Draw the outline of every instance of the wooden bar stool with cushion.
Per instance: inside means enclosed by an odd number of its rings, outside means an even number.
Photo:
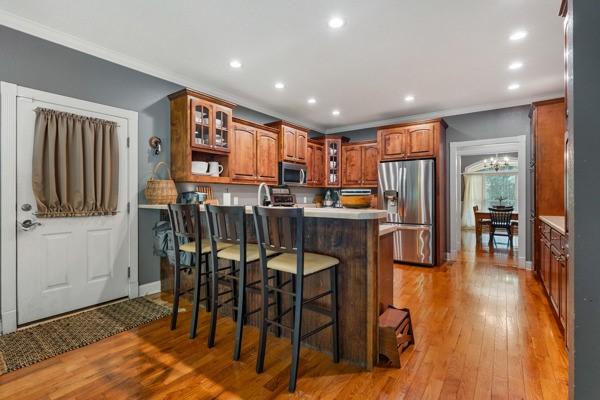
[[[300,342],[328,327],[332,326],[332,346],[333,360],[336,364],[339,360],[337,291],[337,268],[339,260],[333,257],[314,253],[304,252],[304,213],[302,208],[275,208],[254,206],[253,210],[259,246],[262,275],[263,298],[261,328],[256,370],[258,374],[263,372],[268,329],[271,325],[291,331],[293,346],[290,379],[288,388],[290,392],[295,391],[297,378],[300,347]],[[303,294],[304,277],[329,270],[330,282],[330,289],[308,299],[304,299]],[[329,316],[332,320],[302,335],[302,312],[304,308]],[[270,318],[268,298],[272,291],[291,296],[293,300],[293,306],[282,312],[278,311],[274,318]],[[272,287],[267,279],[269,269],[292,274],[292,279]],[[324,310],[320,307],[316,307],[311,303],[326,296],[331,296],[331,306],[329,310]],[[293,327],[282,324],[282,317],[291,311],[293,316]],[[267,259],[269,252],[278,252],[283,254]],[[288,283],[292,283],[292,292],[283,289]]]
[[[168,209],[173,238],[175,254],[173,305],[171,324],[171,331],[176,328],[180,295],[187,293],[181,291],[181,272],[193,270],[195,275],[193,290],[194,294],[192,322],[190,328],[190,338],[194,338],[196,334],[197,322],[200,301],[206,300],[206,311],[210,311],[210,296],[208,256],[211,250],[209,241],[201,239],[200,211],[197,204],[169,204]],[[181,251],[193,254],[194,265],[181,264]],[[206,297],[200,299],[200,290],[202,286],[206,286]],[[229,244],[221,244],[219,248],[224,249]],[[181,241],[188,241],[182,245]],[[200,242],[200,246],[195,245]]]
[[[247,264],[259,260],[259,252],[257,244],[246,244],[246,228],[245,207],[237,206],[224,206],[206,205],[206,209],[210,242],[213,249],[211,260],[212,281],[211,279],[211,306],[212,310],[208,343],[208,347],[213,347],[215,342],[217,317],[219,308],[228,303],[232,303],[232,316],[236,323],[236,329],[233,359],[239,361],[243,335],[243,326],[247,320],[248,316],[260,311],[261,307],[248,312],[246,308],[246,289],[262,292],[259,286],[260,281],[247,283]],[[229,267],[219,267],[219,259],[227,260],[231,263]],[[229,289],[223,292],[219,292],[219,282],[228,285]],[[228,300],[220,302],[220,297],[230,293]],[[228,244],[227,248],[219,251],[219,244]],[[266,255],[270,256],[276,253],[270,250]],[[271,279],[278,280],[278,276],[272,276]],[[240,267],[236,269],[236,263]],[[274,304],[278,304],[277,300]]]

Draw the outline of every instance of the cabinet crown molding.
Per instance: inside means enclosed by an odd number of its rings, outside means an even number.
[[[233,122],[239,124],[253,127],[255,128],[264,130],[269,131],[274,133],[278,133],[279,131],[277,128],[258,123],[240,118],[236,117],[233,117]]]
[[[281,128],[281,126],[286,126],[295,129],[307,132],[311,131],[309,130],[311,129],[286,121],[282,120],[279,120],[271,122],[264,124],[267,126]]]
[[[389,125],[377,127],[377,130],[389,129],[417,125],[435,123],[439,123],[445,128],[449,127],[443,118],[436,118],[434,119],[415,121],[405,122],[398,124]]]
[[[213,96],[208,94],[193,90],[194,89],[185,88],[180,90],[169,95],[168,98],[171,100],[184,96],[190,96],[205,100],[231,109],[235,108],[236,104],[227,101]]]

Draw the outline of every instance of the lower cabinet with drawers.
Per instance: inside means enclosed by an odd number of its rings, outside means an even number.
[[[568,302],[568,262],[567,264],[568,253],[567,238],[565,234],[549,224],[540,218],[538,225],[539,229],[540,253],[538,268],[538,274],[549,300],[555,315],[564,333],[565,342],[567,342],[568,333],[567,328]]]

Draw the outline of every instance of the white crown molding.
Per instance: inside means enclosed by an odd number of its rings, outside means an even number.
[[[325,127],[289,116],[276,111],[241,96],[234,96],[219,89],[185,76],[180,75],[173,71],[151,65],[122,53],[117,52],[88,41],[3,10],[0,10],[0,24],[28,34],[111,62],[170,82],[228,100],[241,106],[315,130],[323,132]]]
[[[535,101],[539,101],[564,96],[560,92],[539,96],[516,99],[511,101],[468,106],[463,108],[450,109],[420,114],[416,114],[331,128],[295,118],[281,113],[264,106],[242,96],[235,96],[207,84],[179,74],[173,71],[151,65],[122,53],[116,52],[88,41],[0,9],[0,24],[8,27],[64,46],[167,81],[207,93],[227,100],[256,111],[295,123],[326,134],[331,134],[388,125],[416,120],[436,118],[511,107],[529,104]]]
[[[325,134],[333,134],[352,131],[361,129],[374,128],[382,126],[389,125],[418,120],[424,120],[471,113],[512,107],[525,105],[529,105],[533,102],[556,98],[565,96],[560,92],[556,92],[541,96],[530,97],[515,99],[510,101],[468,106],[461,108],[456,108],[426,113],[409,115],[405,116],[356,124],[348,125],[340,127],[326,129]]]

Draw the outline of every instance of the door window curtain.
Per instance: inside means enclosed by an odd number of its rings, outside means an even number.
[[[483,176],[476,174],[464,174],[463,177],[465,186],[464,189],[464,193],[462,213],[462,228],[473,228],[475,225],[475,218],[473,208],[476,204],[481,211],[484,198],[483,191]]]
[[[38,108],[36,112],[36,118],[34,138],[32,178],[32,189],[37,202],[37,217],[58,217],[112,215],[116,213],[117,208],[119,181],[119,150],[117,132],[117,126],[115,122],[48,109]]]

